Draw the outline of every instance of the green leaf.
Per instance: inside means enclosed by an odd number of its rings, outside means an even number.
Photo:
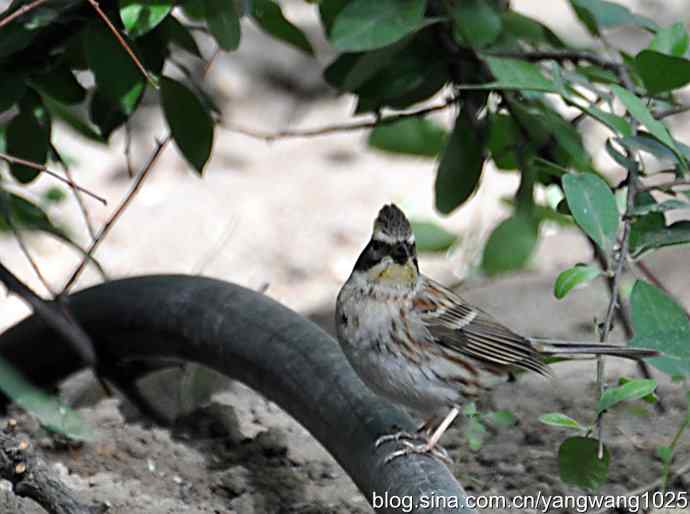
[[[487,432],[486,428],[476,416],[470,417],[466,423],[464,434],[471,450],[478,451],[483,444]]]
[[[48,155],[51,133],[50,121],[46,114],[41,115],[36,109],[22,108],[19,114],[12,118],[7,127],[6,141],[8,154],[41,165],[45,164]],[[41,172],[29,166],[13,163],[9,165],[11,173],[16,180],[22,183],[28,183],[34,180]]]
[[[684,156],[680,152],[664,124],[654,118],[642,100],[632,93],[625,89],[617,85],[612,85],[611,89],[614,93],[622,102],[630,114],[649,130],[652,135],[671,149],[678,158],[679,162],[687,169],[687,163]]]
[[[442,151],[448,135],[444,129],[428,119],[422,118],[405,118],[394,123],[379,125],[372,130],[367,143],[374,148],[391,153],[414,155],[434,158]]]
[[[499,427],[509,427],[514,426],[517,422],[515,415],[509,410],[498,410],[490,413],[485,416],[490,422]]]
[[[174,44],[180,48],[185,50],[195,56],[201,58],[202,56],[195,40],[193,36],[187,28],[183,25],[173,16],[167,16],[159,26],[163,38],[170,43]]]
[[[643,281],[638,280],[634,285],[630,300],[631,306],[631,314],[635,336],[628,344],[633,347],[643,347],[655,349],[663,353],[662,356],[645,360],[667,374],[676,375],[690,376],[690,326],[687,315],[682,307],[661,290]]]
[[[12,74],[5,72],[0,72],[0,113],[7,110],[20,100],[24,94],[25,90],[25,81],[23,76],[19,74]]]
[[[174,0],[119,0],[120,10],[120,16],[128,35],[133,38],[137,38],[150,31],[156,27],[171,11],[175,3]]]
[[[539,421],[547,425],[565,428],[582,429],[584,428],[574,419],[564,414],[560,413],[547,413],[539,416]]]
[[[42,204],[47,205],[59,204],[63,202],[67,199],[67,195],[64,191],[58,187],[54,186],[51,187],[43,193],[42,192],[41,198]]]
[[[584,76],[592,82],[597,82],[607,84],[618,83],[618,78],[614,72],[596,65],[578,65],[576,68],[576,72]]]
[[[690,209],[690,202],[687,202],[674,199],[670,199],[656,204],[656,202],[638,206],[632,209],[629,213],[633,216],[641,216],[652,213],[662,213],[670,210],[683,209]]]
[[[333,24],[337,16],[344,7],[348,4],[350,0],[320,0],[318,4],[319,10],[319,15],[327,36],[330,35]]]
[[[559,299],[563,298],[573,289],[579,285],[583,285],[597,277],[601,274],[599,267],[588,265],[579,264],[571,268],[560,273],[556,280],[554,287],[554,295]]]
[[[48,395],[33,386],[1,357],[0,359],[0,389],[8,397],[39,420],[40,424],[50,430],[63,434],[73,440],[92,441],[96,438],[92,429],[81,417],[79,413],[60,403],[59,399]]]
[[[537,21],[512,10],[504,10],[501,14],[504,32],[530,43],[536,46],[542,44],[547,44],[556,47],[564,47],[565,45],[548,27]]]
[[[661,446],[656,448],[656,453],[660,460],[665,464],[670,463],[673,455],[673,449],[669,447]]]
[[[252,16],[260,28],[275,38],[284,42],[310,55],[314,55],[314,51],[311,44],[302,31],[285,18],[279,5],[271,0],[252,0]]]
[[[92,95],[89,107],[89,115],[90,119],[98,128],[104,140],[107,141],[112,133],[126,122],[128,117],[123,111],[117,102],[113,101],[97,90]]]
[[[84,40],[86,57],[89,65],[94,74],[98,91],[115,103],[126,115],[131,114],[137,106],[144,89],[144,78],[128,54],[120,45],[111,32],[101,22],[94,22],[86,30]]]
[[[82,256],[86,256],[96,267],[101,274],[105,276],[104,272],[100,264],[93,257],[87,256],[87,252],[70,238],[65,230],[55,225],[46,213],[41,207],[22,197],[13,193],[8,193],[0,188],[0,232],[10,232],[13,230],[7,220],[10,215],[12,223],[17,230],[38,231],[51,235],[66,244],[78,251]]]
[[[666,226],[664,216],[661,214],[652,212],[637,219],[632,223],[630,237],[630,256],[636,260],[652,250],[668,246],[681,245],[690,243],[690,221],[679,221]]]
[[[625,136],[631,136],[633,133],[631,126],[625,118],[602,110],[594,106],[584,106],[573,104],[578,108],[606,126],[616,133]]]
[[[667,27],[660,28],[650,43],[648,49],[678,57],[682,57],[687,52],[689,43],[688,34],[684,23],[679,22]]]
[[[673,151],[663,144],[650,134],[640,130],[637,135],[616,139],[620,144],[633,151],[642,151],[650,154],[660,161],[664,161],[672,163],[677,162],[677,158]]]
[[[560,446],[558,455],[560,476],[562,481],[568,484],[592,490],[596,490],[607,481],[610,458],[610,453],[605,446],[602,459],[598,459],[598,440],[579,436],[566,439]]]
[[[477,188],[482,171],[485,157],[482,141],[473,126],[461,112],[456,119],[455,126],[448,140],[439,164],[435,184],[435,201],[437,209],[442,213],[448,214],[467,200]]]
[[[83,119],[80,109],[68,107],[48,97],[43,97],[43,101],[46,107],[51,114],[66,123],[79,134],[92,141],[99,143],[104,143],[106,142],[97,129],[90,124],[87,120]]]
[[[416,245],[419,252],[441,252],[447,250],[457,241],[458,237],[432,222],[428,222],[411,220],[412,229],[415,236]]]
[[[239,47],[241,36],[240,20],[233,1],[223,0],[204,0],[205,14],[209,30],[214,37],[219,46],[225,50],[230,51],[235,50]]]
[[[487,145],[494,163],[499,169],[514,170],[518,168],[519,164],[516,151],[522,139],[519,128],[512,116],[505,114],[495,114],[491,116],[491,123],[489,133],[489,137]]]
[[[398,68],[400,64],[405,61],[405,57],[410,55],[409,51],[404,57],[398,57],[401,52],[411,46],[413,38],[405,38],[395,43],[379,49],[364,53],[354,54],[350,53],[342,54],[338,59],[339,66],[335,66],[336,70],[341,67],[343,73],[338,73],[340,78],[335,85],[338,89],[348,91],[361,93],[359,89],[371,79],[384,70],[389,70]],[[327,70],[326,74],[332,76],[333,72]],[[387,75],[385,81],[390,80]]]
[[[652,379],[639,379],[632,380],[620,386],[607,389],[600,398],[597,407],[598,413],[602,413],[618,403],[625,401],[640,399],[653,393],[656,388],[656,381]]]
[[[619,222],[619,215],[614,196],[606,182],[594,174],[586,173],[567,175],[563,177],[563,186],[569,208],[576,222],[587,235],[594,240],[606,255],[610,254],[615,243]]]
[[[640,398],[647,403],[652,404],[656,403],[658,399],[656,393],[652,392]],[[630,379],[626,377],[620,377],[618,381],[618,385],[621,386],[633,381],[637,379]],[[628,293],[628,297],[632,289],[631,287]]]
[[[417,31],[428,23],[424,18],[426,4],[425,0],[378,0],[374,2],[367,0],[351,0],[338,14],[333,24],[329,38],[334,47],[341,51],[364,51],[384,47],[397,41],[409,34]]]
[[[499,273],[511,271],[524,267],[535,249],[538,237],[538,223],[527,216],[523,214],[516,213],[511,217],[504,220],[494,229],[485,246],[481,265],[483,270],[489,275],[494,275]]]
[[[437,46],[430,34],[422,33],[413,37],[404,39],[387,47],[370,52],[361,57],[346,74],[344,84],[346,88],[357,85],[355,92],[359,97],[360,103],[357,111],[362,111],[362,104],[366,104],[364,110],[374,110],[387,105],[397,109],[404,108],[415,102],[420,101],[436,93],[448,79],[447,65],[439,60]]]
[[[82,102],[86,96],[86,91],[79,83],[70,69],[64,66],[58,66],[45,73],[35,74],[30,77],[30,84],[41,93],[63,104],[71,105]]]
[[[502,30],[502,21],[501,17],[497,11],[490,3],[483,0],[465,0],[458,2],[454,2],[449,8],[450,14],[454,24],[454,36],[457,42],[461,44],[466,43],[473,47],[485,47],[496,41]]]
[[[653,30],[657,28],[655,22],[647,18],[632,13],[628,8],[616,3],[603,0],[569,0],[577,16],[592,34],[599,35],[601,29],[627,25],[637,25]]]
[[[0,59],[3,59],[16,53],[28,47],[32,42],[38,31],[29,30],[20,24],[12,22],[2,27],[0,31]],[[9,15],[9,9],[1,14]]]
[[[206,163],[209,159],[213,144],[214,127],[212,118],[202,102],[192,91],[182,84],[170,78],[164,76],[161,80],[161,90],[163,110],[173,138],[181,152],[190,164],[201,174]]]
[[[635,57],[635,66],[649,94],[654,95],[660,93],[674,90],[684,86],[690,82],[690,60],[679,57],[669,55],[651,50],[643,50]]]
[[[477,410],[476,402],[472,401],[470,401],[463,406],[463,415],[466,417],[470,417],[477,416],[479,413],[478,408]]]
[[[544,76],[538,65],[521,60],[508,58],[490,57],[483,57],[496,81],[482,86],[481,88],[496,89],[522,89],[539,91],[556,92],[557,88],[553,81]]]

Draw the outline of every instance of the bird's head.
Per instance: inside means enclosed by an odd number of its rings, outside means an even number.
[[[366,274],[368,281],[389,286],[409,287],[416,283],[419,271],[416,252],[415,239],[409,222],[402,211],[393,204],[383,206],[375,220],[371,239],[359,257],[355,266],[355,271]]]

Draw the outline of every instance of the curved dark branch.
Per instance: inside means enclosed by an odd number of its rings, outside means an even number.
[[[383,460],[392,448],[387,444],[374,451],[374,440],[394,427],[414,431],[414,423],[409,417],[369,391],[352,370],[336,342],[310,321],[263,295],[235,285],[211,279],[178,275],[174,276],[148,276],[105,283],[70,296],[70,310],[94,341],[100,362],[112,365],[134,359],[168,358],[201,363],[247,384],[278,404],[308,429],[330,451],[370,502],[374,493],[418,498],[422,495],[457,497],[459,505],[464,505],[464,491],[446,467],[435,459],[421,455],[408,456],[384,465]],[[81,366],[68,348],[55,342],[55,335],[37,317],[29,317],[0,336],[0,354],[36,384],[44,387],[51,386]],[[455,512],[470,514],[475,510],[462,507]],[[424,514],[441,513],[434,509],[423,509]],[[394,509],[379,509],[392,514]]]

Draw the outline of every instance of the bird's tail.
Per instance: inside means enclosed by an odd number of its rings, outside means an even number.
[[[606,355],[637,360],[642,358],[658,356],[659,352],[655,350],[646,348],[634,348],[621,346],[612,344],[589,342],[576,342],[534,338],[529,339],[535,349],[544,356],[561,356],[566,357],[576,355]]]

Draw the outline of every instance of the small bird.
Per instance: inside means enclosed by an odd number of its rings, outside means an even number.
[[[460,412],[462,404],[476,398],[495,384],[507,381],[515,370],[522,369],[549,376],[549,369],[542,359],[546,356],[607,355],[636,359],[657,355],[656,351],[597,343],[581,343],[531,339],[519,335],[439,283],[420,273],[414,236],[409,221],[398,207],[392,204],[383,207],[375,220],[371,239],[360,255],[350,276],[339,293],[336,306],[336,323],[338,340],[351,365],[369,388],[379,395],[420,415],[425,421],[416,434],[401,432],[382,436],[376,442],[376,447],[388,441],[400,441],[404,447],[387,455],[386,462],[411,453],[427,453],[448,460],[438,441]]]

